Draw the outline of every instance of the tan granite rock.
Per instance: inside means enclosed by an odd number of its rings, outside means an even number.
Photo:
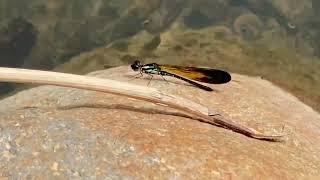
[[[205,92],[178,80],[168,77],[166,82],[159,78],[154,78],[149,85],[165,92],[184,97],[209,107],[239,123],[269,133],[276,133],[283,130],[286,134],[286,142],[269,142],[252,139],[240,134],[184,117],[178,116],[175,110],[155,104],[113,95],[69,88],[49,86],[43,86],[23,91],[15,95],[0,101],[0,177],[8,177],[13,179],[24,178],[31,178],[40,179],[44,177],[61,179],[90,178],[129,179],[316,179],[320,177],[320,115],[291,95],[263,79],[233,74],[233,79],[230,83],[223,85],[214,85],[215,92]],[[143,85],[148,85],[148,79],[132,79],[133,72],[127,67],[120,67],[91,73],[91,75]]]

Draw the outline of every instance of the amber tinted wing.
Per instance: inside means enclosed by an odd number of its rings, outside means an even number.
[[[205,68],[191,67],[176,66],[168,65],[159,65],[159,66],[163,72],[164,71],[175,74],[194,80],[201,82],[215,84],[220,84],[229,82],[231,80],[231,76],[228,72],[216,69]]]

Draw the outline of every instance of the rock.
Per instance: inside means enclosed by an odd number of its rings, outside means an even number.
[[[37,39],[37,33],[35,28],[32,23],[25,19],[21,17],[12,19],[9,23],[7,27],[1,29],[0,38],[0,55],[1,59],[0,62],[0,66],[9,67],[20,67],[24,64],[24,59],[28,56]]]
[[[157,35],[153,37],[150,41],[145,43],[143,47],[144,50],[148,51],[152,51],[156,49],[159,45],[161,42],[161,36],[159,35]]]
[[[288,19],[288,23],[298,24],[302,22],[307,20],[310,16],[311,12],[312,12],[313,4],[312,0],[294,1],[296,0],[284,0],[280,1],[271,1],[274,7],[275,7]]]
[[[209,18],[199,10],[192,10],[184,19],[184,24],[189,27],[194,29],[206,27],[213,24],[212,23],[212,22],[210,18]]]
[[[124,51],[124,52],[128,50],[128,42],[125,40],[119,40],[115,41],[111,43],[111,47],[119,51]]]
[[[152,13],[154,11],[158,8],[159,8],[162,0],[134,0],[135,4],[139,7],[144,9],[144,10],[148,15],[148,13]]]
[[[188,27],[196,29],[210,26],[215,25],[221,23],[225,23],[226,18],[229,14],[228,15],[230,6],[227,1],[211,0],[212,1],[204,0],[200,0],[196,1],[191,1],[190,5],[189,6],[189,12],[187,12],[184,18],[184,22]]]
[[[72,57],[86,51],[102,46],[120,38],[130,36],[143,28],[138,27],[142,21],[146,19],[148,14],[145,15],[141,9],[134,10],[135,5],[135,1],[121,0],[101,1],[103,0],[91,1],[79,1],[75,0],[67,1],[55,1],[51,0],[47,2],[40,2],[36,0],[32,0],[27,2],[17,4],[7,0],[0,3],[4,8],[0,7],[2,11],[0,18],[10,18],[18,14],[28,18],[37,28],[39,32],[39,38],[36,46],[30,57],[26,61],[25,67],[39,69],[51,69],[58,65],[67,61]],[[131,13],[132,8],[133,12]]]
[[[174,22],[181,13],[185,6],[186,2],[187,1],[181,0],[162,0],[160,4],[160,7],[153,12],[148,19],[149,21],[148,25],[146,27],[145,25],[145,30],[153,34],[157,34],[169,29],[170,25]]]
[[[5,67],[20,67],[23,65],[25,60],[30,53],[37,40],[37,32],[35,28],[32,23],[25,19],[21,17],[16,17],[18,18],[11,19],[7,26],[7,27],[0,29],[0,66]],[[5,94],[14,90],[14,85],[7,83],[0,83],[0,94]]]
[[[2,152],[0,159],[0,174],[13,179],[23,179],[29,177],[39,177],[69,179],[77,177],[85,178],[112,179],[147,179],[151,177],[162,179],[176,178],[181,179],[259,179],[312,179],[320,176],[320,115],[309,107],[302,103],[296,98],[265,80],[258,78],[232,74],[233,79],[229,84],[212,86],[217,92],[205,92],[178,80],[166,76],[167,83],[160,77],[154,77],[149,86],[159,89],[164,92],[184,97],[211,108],[239,123],[264,132],[275,133],[283,130],[286,135],[286,142],[278,143],[255,140],[228,130],[174,114],[178,111],[162,106],[115,95],[53,86],[42,86],[23,91],[0,102],[0,148]],[[119,80],[146,86],[149,80],[143,78],[132,80],[134,73],[129,66],[125,66],[92,73],[90,75]]]
[[[258,38],[261,32],[261,30],[263,27],[263,23],[260,19],[259,17],[252,13],[241,14],[238,18],[236,18],[233,24],[233,27],[236,33],[237,32],[243,39],[248,40],[253,40]]]
[[[65,72],[77,74],[85,74],[94,71],[104,69],[104,67],[112,67],[119,66],[124,63],[121,58],[122,56],[122,52],[114,49],[115,48],[106,47],[102,48],[98,48],[92,51],[87,52],[80,55],[72,58],[67,62],[58,66],[54,69],[54,71]],[[111,44],[111,47],[114,45],[115,44]]]
[[[220,40],[228,41],[232,41],[233,36],[232,29],[231,31],[228,27],[224,26],[215,26],[212,30],[214,34],[215,39]]]
[[[117,21],[111,31],[111,37],[110,35],[107,39],[107,42],[111,42],[114,40],[120,39],[123,38],[128,38],[135,35],[136,34],[143,29],[143,25],[142,23],[145,19],[146,18],[142,12],[141,13],[142,9],[138,8],[133,8],[123,17],[122,17],[118,20]]]

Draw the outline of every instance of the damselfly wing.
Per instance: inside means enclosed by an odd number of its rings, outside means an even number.
[[[188,67],[181,66],[163,65],[157,65],[162,69],[160,70],[168,72],[170,73],[179,75],[196,81],[213,84],[221,84],[229,82],[231,80],[231,76],[228,72],[221,70],[208,68]]]

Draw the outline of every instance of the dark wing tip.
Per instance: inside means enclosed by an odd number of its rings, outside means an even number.
[[[228,83],[232,79],[230,74],[228,72],[224,71],[219,70],[221,71],[220,72],[218,76],[220,80],[217,81],[220,82],[216,84],[219,84]]]
[[[196,80],[207,83],[216,84],[223,84],[228,82],[232,79],[230,74],[227,72],[222,70],[212,69],[211,70],[207,72],[205,77],[199,78],[196,79]]]

